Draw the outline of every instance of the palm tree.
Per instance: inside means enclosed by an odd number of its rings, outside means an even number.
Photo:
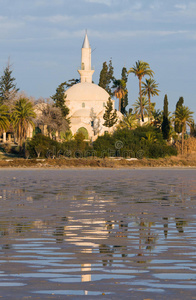
[[[180,127],[181,125],[182,131],[182,143],[181,147],[182,147],[181,153],[183,154],[184,140],[184,135],[186,131],[186,125],[191,126],[193,122],[193,116],[192,118],[193,113],[189,108],[183,105],[177,108],[175,112],[175,121]]]
[[[10,124],[9,119],[9,110],[7,106],[5,105],[1,105],[0,108],[0,133],[5,132],[6,132],[9,127]]]
[[[151,110],[152,112],[151,101],[151,95],[152,97],[156,95],[158,96],[160,91],[159,89],[158,91],[158,84],[156,84],[155,80],[154,80],[151,78],[148,79],[146,79],[146,82],[142,82],[143,86],[142,87],[142,95],[144,96],[148,96],[149,108],[149,120],[150,118],[152,113]]]
[[[153,77],[154,72],[150,69],[150,67],[148,63],[142,61],[138,61],[133,67],[129,69],[128,74],[131,73],[133,73],[138,77],[139,81],[139,93],[141,108],[141,118],[143,122],[144,120],[143,112],[142,101],[142,92],[141,88],[142,78],[147,75],[148,76]]]
[[[33,118],[37,117],[33,109],[32,103],[27,100],[29,99],[24,98],[20,98],[20,99],[16,101],[15,105],[14,105],[11,117],[13,122],[13,126],[16,132],[17,136],[17,137],[19,140],[20,147],[21,147],[24,139],[26,139],[27,135],[27,131],[29,126],[31,125],[34,129],[35,124],[34,126]]]
[[[126,85],[125,81],[121,79],[122,80],[115,80],[114,85],[113,87],[115,88],[114,93],[115,97],[119,99],[119,110],[121,113],[121,102],[122,98],[124,98],[127,93],[126,86]]]
[[[137,99],[133,105],[134,109],[134,113],[137,115],[141,115],[141,109],[142,111],[143,116],[144,116],[148,115],[149,109],[148,100],[144,97],[142,97],[140,101],[140,98]],[[144,119],[143,120],[144,122]]]
[[[136,115],[131,113],[128,114],[125,115],[125,117],[124,115],[118,126],[120,128],[125,128],[132,129],[136,128],[137,124]]]
[[[156,109],[152,112],[153,118],[152,124],[156,127],[160,129],[163,121],[163,111],[162,111],[159,109],[156,110]]]

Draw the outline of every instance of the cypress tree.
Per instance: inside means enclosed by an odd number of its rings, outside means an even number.
[[[123,67],[121,75],[121,79],[125,82],[125,88],[124,86],[125,91],[125,95],[121,100],[121,113],[124,115],[126,115],[127,111],[126,112],[126,107],[128,104],[128,91],[126,87],[127,82],[128,78],[127,69],[124,67]]]
[[[179,107],[182,107],[184,102],[184,98],[182,97],[181,96],[176,104],[176,108],[175,113],[177,111]],[[180,133],[182,132],[182,126],[180,125],[175,121],[175,127],[174,125],[175,131],[175,132]]]
[[[104,62],[103,65],[102,69],[100,73],[99,83],[98,85],[104,89],[106,90],[107,84],[107,79],[108,67],[106,62]]]
[[[54,106],[59,107],[61,109],[62,115],[69,123],[69,119],[68,121],[67,116],[69,113],[69,109],[65,104],[65,88],[66,82],[65,82],[63,83],[62,83],[57,87],[56,92],[52,97],[51,95],[51,100],[52,98],[54,102]]]
[[[169,116],[168,109],[168,100],[167,95],[165,95],[164,100],[163,115],[162,130],[163,138],[167,140],[169,139],[170,125],[170,123],[168,117]]]
[[[112,127],[115,123],[116,125],[117,119],[117,114],[116,110],[113,110],[113,104],[111,98],[109,98],[107,102],[107,104],[105,108],[105,112],[103,116],[103,119],[106,121],[102,124],[107,127]]]
[[[106,61],[105,63],[104,61],[102,69],[100,73],[99,84],[97,84],[108,92],[111,97],[113,94],[110,86],[113,81],[114,78],[113,75],[114,70],[113,72],[112,60],[110,60],[108,66]]]
[[[10,105],[10,101],[12,101],[19,90],[20,89],[16,88],[15,79],[16,78],[12,77],[12,72],[11,67],[9,61],[8,62],[7,66],[4,70],[4,74],[1,76],[0,83],[0,104],[5,104]]]

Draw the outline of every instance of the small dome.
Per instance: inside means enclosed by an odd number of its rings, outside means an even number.
[[[65,93],[67,97],[66,96],[66,100],[75,101],[93,101],[91,100],[98,101],[103,101],[107,102],[108,98],[110,97],[109,95],[104,89],[97,85],[93,83],[89,83],[85,82],[83,83],[79,83],[74,85],[68,89]]]
[[[75,111],[72,116],[73,117],[90,117],[90,110],[86,109],[80,109],[76,111]]]

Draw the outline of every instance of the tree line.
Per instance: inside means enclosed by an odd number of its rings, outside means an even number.
[[[114,76],[114,70],[111,59],[108,64],[104,62],[100,74],[99,85],[107,91],[110,96],[106,105],[104,116],[104,126],[111,127],[117,124],[118,119],[116,110],[114,110],[111,98],[116,97],[119,101],[118,110],[122,113],[122,117],[116,126],[116,130],[125,130],[123,129],[133,130],[142,124],[153,127],[160,131],[164,140],[168,141],[172,138],[177,139],[181,139],[183,152],[183,145],[187,124],[191,129],[191,134],[195,136],[196,132],[191,110],[184,105],[184,100],[181,96],[176,104],[176,110],[172,116],[168,110],[168,99],[166,94],[162,111],[155,109],[155,104],[151,100],[152,97],[159,95],[158,83],[154,79],[154,71],[150,69],[149,64],[139,60],[127,71],[126,67],[122,67],[121,78],[117,80]],[[27,130],[30,125],[33,129],[35,134],[40,132],[40,126],[47,129],[47,133],[51,139],[57,133],[61,135],[61,139],[66,140],[73,138],[70,129],[69,109],[66,105],[65,90],[74,84],[80,83],[78,79],[73,79],[63,82],[56,88],[56,92],[47,100],[41,98],[37,100],[20,93],[12,73],[13,72],[9,61],[0,79],[0,134],[8,130],[13,131],[18,143],[21,148],[27,137]],[[133,109],[131,108],[127,112],[128,100],[128,94],[127,83],[129,74],[133,74],[138,78],[139,84],[139,96],[133,105]],[[41,112],[41,116],[35,112],[35,104],[39,105]]]
[[[184,105],[184,100],[181,96],[176,104],[175,112],[171,115],[168,109],[168,98],[166,93],[164,98],[163,109],[162,111],[154,109],[156,104],[151,102],[151,98],[159,95],[158,83],[153,79],[155,72],[151,70],[150,65],[146,62],[138,60],[128,71],[125,67],[122,68],[121,79],[116,79],[114,76],[114,69],[112,65],[111,59],[108,64],[104,62],[100,74],[99,85],[107,91],[111,97],[116,97],[119,101],[119,105],[118,110],[124,115],[119,125],[122,128],[134,129],[137,125],[136,119],[140,119],[142,124],[145,124],[145,116],[148,119],[146,123],[159,128],[161,131],[165,140],[176,139],[181,138],[182,144],[182,153],[187,124],[189,126],[191,135],[196,136],[196,129],[193,118],[193,112],[188,107]],[[132,73],[139,79],[139,96],[133,105],[133,109],[131,108],[127,112],[128,100],[128,92],[127,87],[128,75]],[[116,117],[115,113],[111,111],[111,104],[108,102],[106,109],[107,113],[107,119],[113,121],[107,123],[113,126],[116,121]],[[142,81],[147,76],[144,81]]]

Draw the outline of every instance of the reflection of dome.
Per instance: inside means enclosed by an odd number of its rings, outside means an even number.
[[[83,82],[85,83],[79,83],[74,85],[66,91],[66,96],[67,94],[66,100],[74,101],[93,101],[107,101],[109,97],[109,95],[104,89],[97,85],[93,83]]]

